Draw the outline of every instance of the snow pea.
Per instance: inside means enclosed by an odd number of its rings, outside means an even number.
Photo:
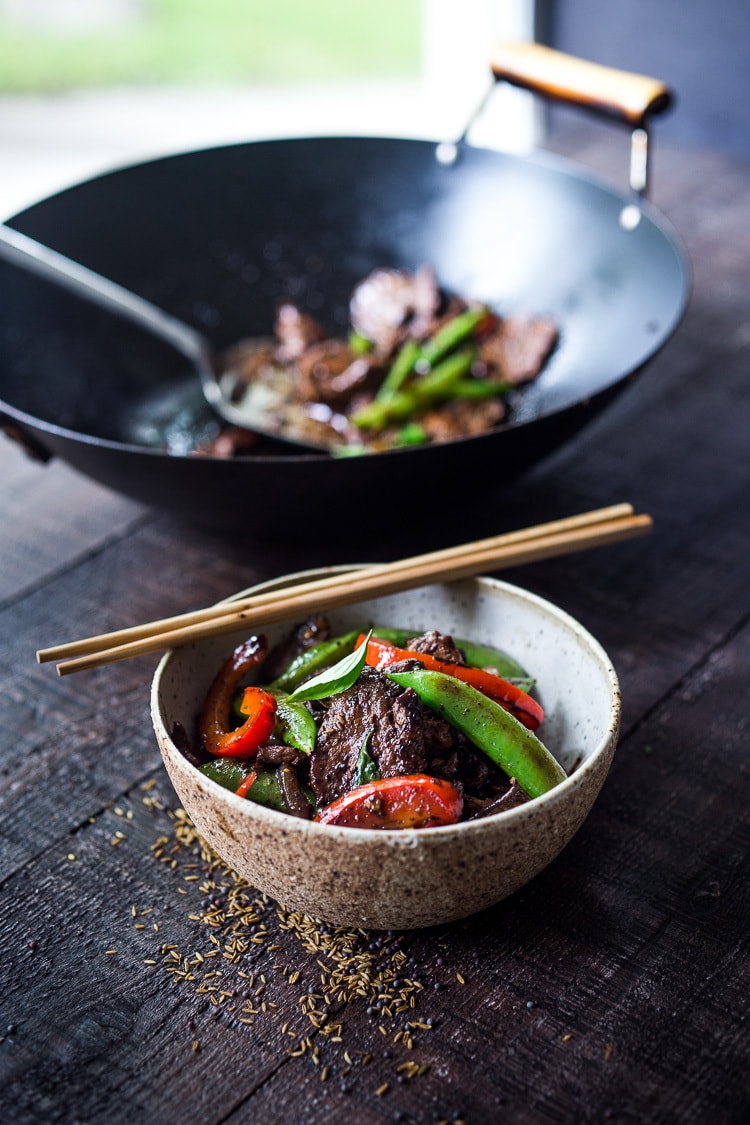
[[[287,814],[289,810],[283,796],[275,770],[262,768],[254,769],[251,763],[243,763],[229,759],[221,759],[207,763],[200,768],[200,772],[225,788],[235,792],[251,771],[256,773],[255,779],[245,795],[246,799]]]
[[[317,729],[314,719],[303,703],[292,701],[283,693],[277,691],[273,693],[277,701],[276,724],[274,730],[274,737],[279,738],[283,743],[293,746],[306,754],[311,754],[314,748],[317,733]]]
[[[423,702],[462,733],[494,762],[531,797],[540,796],[565,780],[566,773],[541,741],[501,706],[469,685],[443,673],[424,669],[416,669],[408,672],[383,672],[392,680],[405,688],[412,688]]]
[[[271,692],[281,691],[291,693],[302,681],[328,667],[353,650],[360,631],[358,630],[313,645],[293,659],[285,671],[267,686]]]
[[[528,692],[536,682],[515,659],[505,652],[492,646],[480,644],[460,638],[455,638],[455,643],[463,653],[467,663],[473,667],[493,669],[498,675]],[[388,641],[400,647],[405,647],[406,641],[417,635],[419,631],[376,626],[373,629],[373,636]]]
[[[351,421],[358,427],[364,429],[382,429],[393,423],[406,421],[414,415],[451,396],[454,383],[468,373],[476,357],[475,349],[466,348],[451,354],[433,367],[410,386],[394,392],[382,401],[374,400],[351,416]]]

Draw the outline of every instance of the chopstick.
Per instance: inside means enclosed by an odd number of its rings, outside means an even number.
[[[439,581],[448,581],[472,576],[487,568],[498,569],[554,557],[643,535],[653,527],[649,515],[636,515],[631,505],[623,503],[453,547],[406,558],[392,563],[372,565],[346,574],[337,574],[279,590],[268,591],[175,616],[39,650],[36,659],[41,663],[58,660],[57,671],[60,676],[114,662],[169,649],[183,644],[319,610],[337,608],[370,596],[383,596]]]

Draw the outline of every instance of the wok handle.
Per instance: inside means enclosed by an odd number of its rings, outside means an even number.
[[[646,193],[648,185],[648,137],[647,124],[650,117],[667,109],[673,103],[673,93],[664,82],[647,76],[586,61],[537,43],[504,41],[494,44],[489,64],[496,79],[530,91],[549,100],[559,101],[620,120],[632,129],[630,183],[634,191],[642,195]]]
[[[620,118],[634,128],[642,127],[650,115],[663,111],[672,103],[672,92],[663,82],[643,75],[616,69],[580,59],[560,51],[532,42],[498,42],[492,50],[490,65],[496,78],[529,90],[541,96]]]

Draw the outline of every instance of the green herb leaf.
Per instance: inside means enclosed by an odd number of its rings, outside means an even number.
[[[357,762],[355,777],[355,786],[358,787],[373,781],[381,779],[381,774],[375,761],[369,753],[368,748],[373,732],[373,728],[370,728],[366,734],[361,747]]]
[[[323,699],[340,693],[353,686],[360,674],[366,659],[368,643],[372,635],[371,629],[360,646],[333,665],[305,682],[295,689],[288,698],[292,701],[299,701]]]

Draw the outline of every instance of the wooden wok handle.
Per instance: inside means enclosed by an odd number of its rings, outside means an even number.
[[[496,78],[531,91],[546,98],[568,103],[621,119],[634,128],[642,128],[648,116],[665,110],[672,103],[673,93],[663,82],[646,76],[584,61],[562,52],[532,42],[498,42],[492,50],[490,65]]]

